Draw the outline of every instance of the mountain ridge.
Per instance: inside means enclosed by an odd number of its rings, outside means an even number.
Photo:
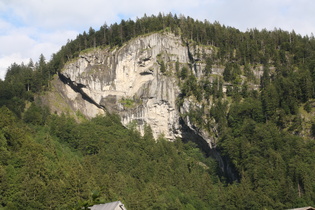
[[[280,209],[314,205],[314,181],[315,93],[315,37],[305,37],[278,29],[272,31],[251,29],[245,32],[216,23],[196,21],[189,17],[168,15],[144,17],[135,21],[130,20],[109,26],[103,25],[98,32],[92,29],[70,41],[47,63],[42,55],[38,62],[25,65],[12,64],[8,71],[5,81],[0,80],[0,151],[0,199],[0,207],[11,208],[31,205],[35,208],[56,207],[59,201],[65,207],[80,207],[103,200],[118,199],[135,208],[140,208],[241,209]],[[207,155],[202,154],[191,141],[197,142]],[[67,148],[72,159],[62,151]],[[136,130],[137,124],[143,136]],[[79,199],[84,203],[75,205]],[[214,156],[217,162],[207,156]],[[164,137],[174,141],[169,143]]]

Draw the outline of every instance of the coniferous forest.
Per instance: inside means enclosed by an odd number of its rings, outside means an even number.
[[[191,17],[159,14],[140,18],[136,20],[126,20],[110,25],[104,24],[98,31],[91,28],[66,44],[48,60],[41,54],[37,62],[31,61],[27,64],[13,64],[9,67],[4,80],[0,80],[0,209],[83,209],[91,205],[119,200],[123,202],[128,209],[284,209],[307,206],[315,206],[315,53],[315,40],[313,36],[301,36],[293,31],[289,32],[277,28],[271,31],[252,29],[245,32],[214,22],[195,20]],[[170,142],[161,137],[155,141],[150,126],[146,127],[143,136],[132,126],[128,129],[121,125],[118,115],[99,116],[91,120],[82,118],[79,123],[66,113],[60,116],[50,112],[49,108],[38,103],[37,97],[51,89],[50,82],[66,63],[79,56],[80,52],[93,48],[117,47],[138,36],[159,31],[166,31],[181,37],[183,41],[195,45],[213,46],[217,51],[213,56],[202,58],[206,62],[205,75],[211,75],[211,70],[214,65],[224,66],[223,76],[211,84],[206,76],[203,80],[198,80],[188,68],[177,69],[182,93],[178,100],[179,105],[185,97],[193,97],[198,101],[208,102],[210,98],[216,102],[209,110],[191,110],[190,119],[197,125],[205,129],[210,129],[211,125],[203,123],[203,119],[213,119],[217,125],[217,148],[230,162],[237,174],[238,180],[230,181],[221,171],[217,162],[203,153],[197,145],[191,142],[185,143],[180,139]],[[259,68],[263,70],[262,76],[258,79],[253,72]],[[229,83],[225,93],[222,89],[222,83]]]

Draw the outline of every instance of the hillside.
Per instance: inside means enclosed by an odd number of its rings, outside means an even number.
[[[315,205],[314,154],[315,123],[314,119],[315,37],[303,37],[297,34],[276,29],[272,31],[252,29],[245,32],[213,22],[199,21],[183,16],[146,16],[135,21],[129,20],[109,26],[104,25],[97,31],[91,28],[68,43],[47,62],[42,55],[37,63],[11,65],[4,81],[0,80],[1,112],[0,131],[1,147],[0,174],[0,208],[11,209],[26,206],[31,209],[79,208],[100,202],[120,200],[130,209],[227,209],[281,209]]]

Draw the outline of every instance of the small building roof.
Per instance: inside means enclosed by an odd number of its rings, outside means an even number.
[[[315,208],[310,206],[306,207],[305,207],[290,209],[291,210],[315,210]]]
[[[91,207],[89,207],[89,209],[94,210],[126,210],[126,209],[123,204],[119,201],[117,201],[113,202],[104,204],[101,204],[95,205]]]

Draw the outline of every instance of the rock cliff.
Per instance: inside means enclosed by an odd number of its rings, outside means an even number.
[[[121,47],[114,49],[93,49],[88,52],[82,53],[79,58],[67,64],[59,75],[61,79],[67,87],[62,92],[74,105],[72,107],[79,110],[88,117],[93,117],[103,112],[118,113],[121,117],[123,125],[127,125],[136,120],[140,131],[143,131],[144,125],[147,124],[151,126],[155,138],[162,134],[167,138],[171,140],[181,136],[179,120],[180,115],[176,106],[176,100],[180,92],[177,83],[174,66],[177,61],[185,64],[190,62],[187,46],[182,42],[181,38],[170,34],[155,33],[153,34],[139,37],[130,41]],[[82,98],[95,105],[83,110],[82,107],[74,104],[81,104]],[[167,72],[160,72],[163,64]],[[72,93],[68,87],[72,87]]]
[[[213,101],[199,101],[194,97],[187,97],[181,98],[183,82],[180,78],[180,69],[187,68],[198,83],[204,79],[206,63],[203,58],[214,53],[215,49],[210,46],[198,46],[184,41],[177,35],[161,33],[155,33],[149,35],[141,36],[130,41],[119,48],[111,49],[107,48],[103,49],[97,48],[82,52],[79,57],[72,61],[67,63],[53,83],[55,91],[68,107],[64,109],[52,109],[58,113],[63,112],[82,113],[85,117],[92,118],[100,114],[113,113],[120,115],[122,123],[126,126],[131,125],[136,125],[139,131],[143,134],[145,125],[149,125],[152,129],[154,137],[157,138],[162,135],[171,141],[178,137],[188,140],[194,140],[208,154],[218,160],[223,171],[229,171],[229,166],[215,148],[217,136],[216,132],[217,126],[215,121],[209,122],[211,129],[204,129],[195,124],[190,118],[190,112],[201,109],[207,102],[209,111]],[[216,65],[211,67],[211,76],[206,78],[212,83],[223,74],[224,68]],[[224,93],[226,84],[222,87]]]
[[[79,112],[91,119],[99,114],[116,113],[120,115],[122,122],[125,126],[135,123],[139,131],[143,133],[145,124],[150,126],[156,139],[160,134],[172,141],[178,137],[187,136],[187,129],[203,139],[210,149],[215,146],[215,127],[211,134],[195,125],[189,118],[188,114],[191,109],[198,109],[203,105],[193,99],[186,98],[180,106],[177,102],[181,93],[180,87],[179,68],[187,67],[198,81],[203,79],[205,66],[204,57],[213,54],[215,49],[211,47],[199,46],[183,41],[181,37],[168,33],[156,33],[138,37],[118,48],[111,49],[107,48],[103,49],[97,48],[82,52],[78,58],[67,63],[61,72],[55,89],[59,93],[69,106],[69,110],[75,113]],[[224,69],[219,66],[212,66],[210,80],[222,75]]]

